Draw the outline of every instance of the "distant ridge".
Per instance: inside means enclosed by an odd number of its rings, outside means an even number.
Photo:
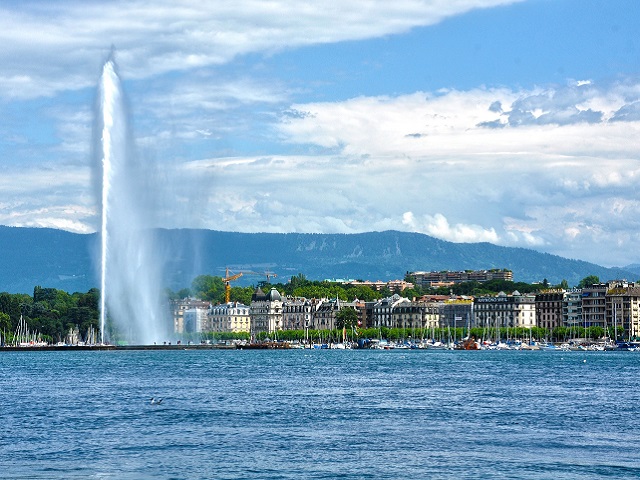
[[[451,270],[507,268],[514,272],[514,280],[529,282],[547,280],[555,285],[565,278],[572,286],[588,275],[597,275],[602,280],[622,278],[635,281],[640,275],[632,270],[604,267],[582,261],[568,259],[527,249],[496,246],[488,243],[455,243],[439,240],[423,234],[393,231],[352,234],[304,234],[240,233],[193,229],[158,229],[158,261],[167,264],[166,285],[173,289],[188,287],[195,276],[200,274],[223,275],[226,266],[235,271],[274,272],[278,275],[277,281],[285,282],[292,276],[302,272],[308,279],[345,278],[386,280],[403,278],[407,271],[426,270]],[[0,226],[0,251],[3,261],[0,267],[0,291],[32,293],[35,285],[61,289],[69,292],[86,291],[98,285],[93,259],[97,252],[98,238],[96,234],[84,235],[54,229],[24,228]],[[255,284],[265,278],[246,274],[237,284]]]

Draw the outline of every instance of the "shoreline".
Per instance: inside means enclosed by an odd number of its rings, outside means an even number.
[[[0,352],[22,352],[45,351],[115,351],[148,350],[205,350],[236,349],[235,345],[217,344],[196,344],[192,345],[173,344],[169,345],[71,345],[54,345],[32,346],[0,346]]]

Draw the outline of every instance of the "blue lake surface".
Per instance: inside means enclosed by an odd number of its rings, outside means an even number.
[[[126,479],[281,479],[520,478],[533,479],[640,478],[640,375],[640,352],[422,351],[362,351],[320,350],[244,351],[178,351],[20,352],[0,352],[0,478],[41,479],[59,478]],[[164,397],[162,405],[151,405],[150,397]]]

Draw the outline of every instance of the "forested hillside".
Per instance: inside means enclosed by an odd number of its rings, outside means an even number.
[[[603,280],[623,278],[635,281],[639,275],[622,269],[610,269],[583,261],[567,259],[526,249],[502,247],[486,243],[462,244],[447,242],[421,234],[391,231],[356,234],[254,234],[200,230],[157,230],[157,261],[165,266],[165,285],[173,290],[188,286],[197,275],[223,275],[227,267],[236,272],[249,272],[237,281],[239,285],[251,285],[261,281],[260,272],[270,271],[285,279],[302,272],[308,279],[343,278],[378,280],[402,279],[407,271],[428,270],[452,270],[506,268],[512,270],[516,281],[533,282],[547,280],[555,285],[565,279],[572,286],[588,275],[595,275]],[[21,228],[0,226],[0,253],[3,259],[0,269],[0,291],[31,294],[35,285],[60,289],[70,292],[85,292],[98,285],[94,259],[97,255],[98,235],[84,235],[49,229]]]

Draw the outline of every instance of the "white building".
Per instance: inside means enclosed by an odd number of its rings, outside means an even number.
[[[271,333],[283,330],[283,300],[281,295],[274,287],[267,295],[259,288],[253,293],[250,307],[251,327],[251,334],[254,335],[261,332],[266,332]]]
[[[484,328],[523,327],[530,328],[536,326],[535,295],[520,294],[518,291],[514,291],[510,296],[502,292],[495,296],[489,296],[477,297],[474,301],[473,311],[476,326]]]

